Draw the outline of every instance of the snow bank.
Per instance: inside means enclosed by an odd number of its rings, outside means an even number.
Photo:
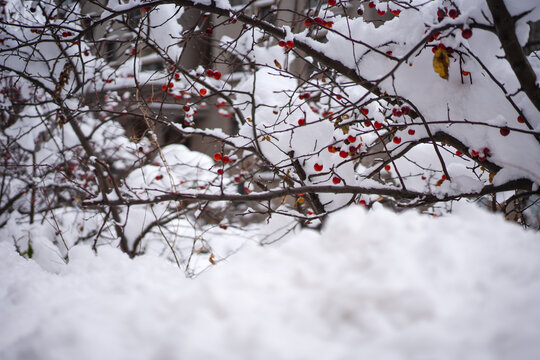
[[[189,280],[171,264],[159,258],[145,256],[131,260],[114,248],[103,248],[97,258],[88,247],[78,246],[70,251],[70,263],[51,273],[17,255],[8,240],[0,243],[0,359],[250,359],[463,359],[540,359],[540,240],[537,233],[528,232],[476,208],[462,207],[449,217],[435,219],[408,213],[397,215],[383,209],[366,212],[360,208],[351,208],[334,214],[323,232],[302,231],[288,240],[262,248],[250,243],[236,255],[195,279]]]

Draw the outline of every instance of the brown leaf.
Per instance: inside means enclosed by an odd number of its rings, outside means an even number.
[[[277,68],[281,70],[282,68],[281,64],[276,60],[274,60],[274,63]]]
[[[435,51],[433,61],[433,68],[435,72],[439,74],[441,78],[448,80],[449,76],[448,67],[449,69],[449,58],[447,53],[445,49],[443,48],[439,48]]]

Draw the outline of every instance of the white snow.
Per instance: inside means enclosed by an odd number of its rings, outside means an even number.
[[[98,257],[87,246],[75,246],[70,251],[68,265],[44,266],[44,259],[26,260],[15,252],[8,238],[0,242],[0,359],[9,359],[372,359],[383,360],[414,359],[461,360],[504,359],[534,360],[540,358],[540,256],[540,240],[538,233],[527,231],[494,215],[469,205],[457,204],[451,216],[432,218],[411,212],[396,214],[377,206],[371,212],[357,206],[333,214],[321,234],[306,229],[272,246],[260,247],[250,242],[237,254],[194,279],[187,279],[171,262],[147,254],[132,261],[118,250],[107,246],[100,247]]]

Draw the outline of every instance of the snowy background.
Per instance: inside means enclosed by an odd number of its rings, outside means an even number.
[[[0,359],[7,359],[405,359],[490,359],[537,360],[540,356],[540,240],[538,233],[522,230],[519,226],[471,205],[456,204],[453,215],[437,218],[422,216],[414,212],[396,214],[377,206],[369,212],[358,206],[332,214],[321,234],[308,230],[300,231],[277,243],[262,248],[249,240],[239,252],[193,279],[186,279],[182,271],[165,259],[147,255],[131,260],[117,249],[102,246],[97,257],[87,245],[71,248],[69,264],[63,265],[60,259],[51,267],[52,257],[28,260],[18,255],[10,241],[0,241]]]

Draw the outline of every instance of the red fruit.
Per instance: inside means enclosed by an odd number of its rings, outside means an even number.
[[[213,77],[214,73],[213,70],[209,69],[206,71],[206,75],[209,77]]]
[[[483,153],[487,155],[488,154],[490,153],[490,149],[486,147],[483,149]]]
[[[501,128],[500,130],[500,134],[503,136],[508,136],[510,132],[510,129],[505,127],[506,128]]]
[[[455,154],[458,156],[461,156],[462,154],[462,152],[458,150],[458,152],[457,150]]]
[[[479,152],[474,150],[471,150],[471,153],[472,157],[477,157],[479,154]]]
[[[280,47],[284,47],[285,45],[285,41],[281,40],[278,42],[278,44]]]
[[[337,0],[328,0],[328,5],[331,6],[335,6],[337,4]]]
[[[347,139],[349,142],[350,143],[355,143],[356,141],[356,137],[351,135],[349,135]]]
[[[67,31],[66,31],[62,33],[62,37],[69,37],[71,34],[71,32]]]
[[[519,116],[518,115],[517,120],[519,123],[524,123],[525,122],[521,116]]]
[[[390,56],[392,56],[392,51],[386,51],[386,54]]]
[[[306,94],[303,94],[304,99],[309,100],[310,98],[310,94],[308,93],[304,93]]]
[[[220,169],[217,170],[217,172],[219,175],[223,175],[224,171],[224,170],[220,168]]]
[[[364,200],[360,200],[358,203],[358,205],[363,206],[367,206],[366,201]]]
[[[364,124],[367,128],[368,127],[371,126],[371,122],[368,120],[369,121],[365,121]]]
[[[462,73],[463,76],[469,76],[470,74],[470,72],[463,70]]]
[[[170,88],[173,88],[174,86],[174,85],[172,82],[168,84],[169,89]]]
[[[290,40],[286,42],[285,47],[289,49],[293,48],[294,46],[294,42]]]
[[[395,10],[390,10],[391,13],[396,16],[399,16],[401,12],[401,10],[397,9]]]
[[[313,25],[313,20],[309,18],[308,18],[304,20],[304,23],[306,27],[309,27]]]
[[[299,119],[298,121],[298,125],[301,126],[305,124],[306,123],[305,119]]]
[[[204,88],[203,88],[199,90],[200,95],[201,95],[203,96],[207,94],[207,90]]]
[[[213,156],[214,160],[216,161],[220,161],[222,158],[222,154],[218,153],[215,153]]]
[[[472,37],[472,30],[470,29],[463,29],[462,32],[462,37],[466,39],[468,39]]]
[[[332,27],[334,23],[333,21],[325,21],[323,25],[324,26],[328,28],[332,28]]]
[[[375,8],[376,6],[374,2],[373,1],[368,4],[369,8]]]
[[[165,85],[162,85],[162,89],[163,91],[167,91],[167,85],[163,84]]]
[[[394,137],[393,140],[394,143],[399,144],[401,142],[401,138],[399,137]]]
[[[228,225],[222,224],[220,224],[219,227],[224,230],[226,230],[228,227]]]
[[[338,150],[333,146],[328,146],[328,150],[330,153],[334,153]]]
[[[211,28],[207,28],[205,31],[205,32],[207,35],[211,35],[213,33],[213,29]]]
[[[346,158],[348,156],[348,152],[347,151],[343,151],[343,150],[339,152],[339,156],[343,158]]]
[[[322,171],[323,167],[323,165],[316,163],[314,165],[314,170],[318,172]]]
[[[189,105],[185,105],[184,104],[183,109],[185,112],[189,112],[190,110],[190,106]]]
[[[415,130],[413,129],[409,129],[408,132],[408,134],[412,136],[413,135],[415,134]]]
[[[338,184],[342,181],[341,180],[339,177],[333,177],[332,182],[337,185]]]
[[[361,111],[363,115],[368,115],[369,111],[370,110],[366,108],[362,108]]]
[[[408,115],[409,114],[411,110],[410,107],[405,105],[406,106],[402,106],[401,109],[401,110],[404,115]]]
[[[89,56],[89,51],[85,50],[84,53],[85,56]]]
[[[174,75],[175,79],[179,79],[180,78],[180,74],[177,73]]]
[[[230,158],[228,156],[224,156],[223,155],[222,160],[224,164],[228,164],[230,162]]]
[[[314,20],[317,24],[322,25],[320,26],[324,25],[324,20],[322,18],[318,17],[317,16]]]
[[[455,9],[451,9],[448,14],[452,19],[454,19],[458,17],[459,16],[459,12]]]
[[[158,175],[154,178],[157,180],[161,180],[163,177],[163,175]]]
[[[391,167],[390,165],[387,165],[383,168],[387,171],[390,171]]]
[[[219,80],[221,78],[222,74],[218,71],[215,71],[213,75],[214,79]]]
[[[378,15],[380,16],[384,16],[386,12],[382,10],[377,10]]]
[[[373,125],[375,129],[380,129],[382,126],[382,124],[377,121],[375,121]]]
[[[441,177],[441,180],[444,181],[448,178],[446,176],[444,173]]]

